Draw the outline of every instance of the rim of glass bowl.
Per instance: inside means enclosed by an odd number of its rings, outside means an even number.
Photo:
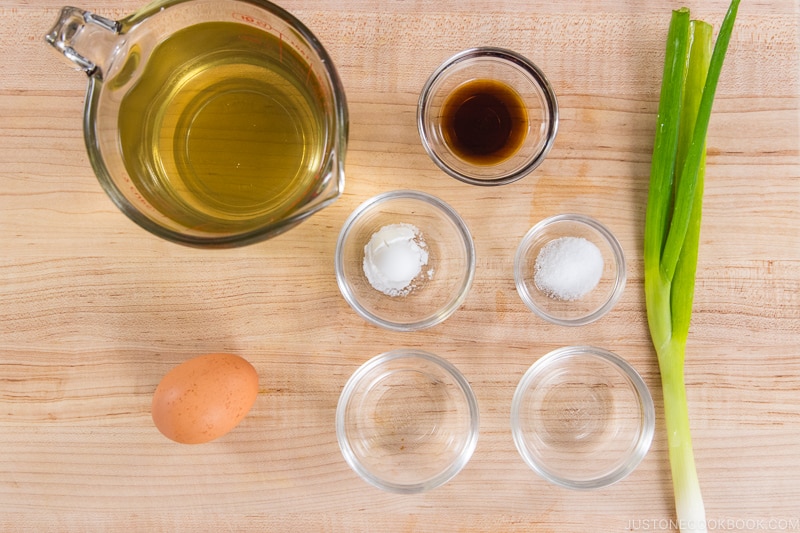
[[[551,351],[532,364],[521,379],[514,393],[511,408],[511,427],[514,443],[520,455],[528,466],[540,476],[550,482],[569,489],[588,490],[603,488],[622,480],[635,470],[649,451],[655,431],[655,411],[652,396],[642,377],[631,364],[615,353],[597,347],[585,346],[567,346]],[[560,476],[550,471],[528,452],[520,425],[520,412],[523,399],[532,382],[548,367],[558,361],[585,354],[589,354],[603,359],[619,369],[635,390],[641,409],[641,421],[638,439],[631,455],[621,467],[603,476],[591,480],[579,481]]]
[[[446,483],[456,476],[470,460],[476,447],[479,434],[479,412],[477,399],[467,379],[454,365],[445,359],[432,353],[417,349],[396,349],[375,356],[360,366],[350,377],[342,390],[337,404],[335,425],[339,447],[346,462],[361,478],[377,488],[391,492],[405,494],[419,493],[436,488]],[[361,380],[377,367],[389,361],[400,358],[420,358],[433,363],[452,377],[464,395],[470,414],[470,429],[468,438],[458,457],[444,471],[425,482],[406,484],[388,482],[373,474],[360,463],[346,436],[345,425],[348,405],[354,391]]]
[[[599,319],[609,312],[616,304],[620,298],[625,288],[627,278],[625,257],[621,245],[615,235],[604,225],[592,217],[573,213],[565,213],[547,218],[534,225],[524,236],[517,248],[514,261],[514,274],[516,289],[522,300],[529,309],[542,318],[554,324],[565,326],[579,326],[588,324]],[[536,305],[525,286],[523,273],[525,249],[527,244],[539,233],[549,226],[564,221],[577,222],[587,225],[599,233],[608,243],[612,251],[617,268],[617,274],[613,291],[606,302],[594,312],[584,316],[572,319],[559,318],[549,314]]]
[[[551,84],[541,69],[525,56],[506,48],[484,46],[463,50],[443,62],[430,76],[423,87],[418,101],[417,112],[417,125],[422,144],[429,156],[439,168],[452,177],[466,183],[481,186],[495,186],[508,184],[523,178],[535,169],[545,160],[553,145],[558,131],[559,113],[557,98]],[[524,167],[491,179],[480,179],[469,176],[453,168],[442,160],[432,147],[425,118],[431,91],[442,76],[449,70],[460,63],[478,58],[494,58],[507,62],[527,73],[544,96],[545,102],[545,112],[549,119],[548,128],[545,136],[546,140],[539,152]]]
[[[338,238],[335,253],[335,272],[338,286],[343,297],[354,311],[364,319],[371,323],[389,330],[400,331],[415,331],[429,328],[441,323],[451,316],[461,305],[466,298],[468,294],[474,279],[476,263],[474,242],[466,224],[459,214],[448,204],[431,194],[412,190],[396,190],[379,194],[367,200],[357,207],[344,222]],[[426,319],[406,324],[399,324],[382,318],[366,310],[359,302],[345,279],[343,251],[344,244],[356,220],[371,208],[381,203],[398,198],[418,200],[429,204],[435,207],[452,220],[466,245],[468,275],[461,289],[458,297],[451,304],[434,315]]]

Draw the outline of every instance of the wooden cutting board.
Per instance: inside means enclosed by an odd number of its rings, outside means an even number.
[[[675,2],[610,0],[605,2],[360,0],[286,0],[282,5],[302,19],[327,47],[343,79],[351,108],[346,193],[333,205],[279,238],[245,248],[221,251],[191,249],[157,240],[119,213],[96,182],[85,152],[81,128],[86,77],[69,69],[43,39],[62,5],[53,1],[2,0],[0,84],[0,531],[598,531],[674,530],[674,513],[658,369],[645,322],[641,254],[646,194],[666,31]],[[694,314],[687,356],[687,380],[696,460],[712,531],[800,531],[800,96],[800,12],[796,1],[743,1],[722,75],[709,131],[705,204]],[[642,374],[656,400],[656,436],[649,454],[631,476],[604,490],[578,493],[550,485],[525,466],[514,447],[509,426],[510,400],[526,368],[551,349],[587,343],[618,352]],[[418,347],[446,357],[464,373],[477,394],[481,418],[479,443],[468,466],[448,484],[420,496],[393,495],[368,486],[345,464],[335,439],[334,416],[339,393],[350,374],[371,356],[400,347]],[[373,195],[400,187],[428,191],[449,203],[463,216],[475,239],[477,264],[474,286],[462,307],[442,325],[417,333],[390,333],[363,322],[340,296],[333,273],[334,244],[343,222],[356,206]],[[420,145],[414,116],[419,92],[428,75],[451,54],[478,45],[503,46],[524,54],[542,68],[555,88],[561,110],[559,135],[548,159],[535,173],[516,184],[480,189],[457,182],[437,170]],[[529,312],[515,292],[511,262],[518,242],[536,221],[566,211],[597,217],[619,237],[627,258],[628,285],[616,308],[600,321],[577,329],[549,325]],[[231,434],[206,445],[182,446],[165,439],[152,425],[149,400],[160,378],[175,365],[200,353],[230,351],[250,360],[260,374],[260,392],[252,412]],[[98,1],[79,6],[111,18],[120,18],[142,6],[133,0]],[[728,3],[687,1],[694,15],[719,26]]]

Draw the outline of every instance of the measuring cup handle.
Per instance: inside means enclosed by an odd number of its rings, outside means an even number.
[[[51,31],[45,36],[45,40],[66,57],[71,63],[91,76],[101,73],[100,67],[108,56],[111,49],[108,45],[114,42],[120,30],[120,23],[74,7],[64,7]]]

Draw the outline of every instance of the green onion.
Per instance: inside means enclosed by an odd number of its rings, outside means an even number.
[[[684,361],[693,301],[697,261],[705,168],[705,141],[716,89],[738,9],[739,0],[733,0],[722,24],[716,44],[711,52],[712,28],[706,22],[690,20],[689,9],[673,10],[668,35],[653,154],[645,225],[644,252],[645,296],[650,334],[657,354],[661,376],[669,451],[678,523],[682,531],[706,531],[705,512],[692,449],[684,375]]]

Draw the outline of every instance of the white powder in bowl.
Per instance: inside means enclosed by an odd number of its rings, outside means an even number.
[[[596,245],[586,239],[578,237],[562,237],[546,243],[541,249],[536,259],[534,270],[534,282],[539,289],[550,297],[560,300],[568,301],[577,300],[592,291],[598,284],[602,275],[604,264],[602,254]]]
[[[384,226],[374,233],[364,248],[363,270],[367,279],[373,288],[389,296],[404,296],[410,293],[415,287],[413,283],[422,271],[422,267],[428,264],[428,251],[419,229],[408,223],[398,223]],[[424,274],[429,277],[433,274],[431,269]]]

